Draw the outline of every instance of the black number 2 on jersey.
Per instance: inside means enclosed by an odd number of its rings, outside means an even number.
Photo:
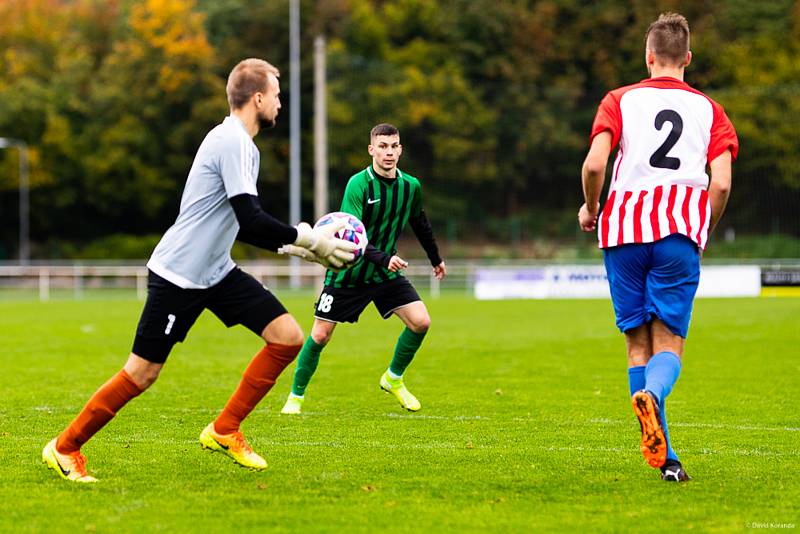
[[[680,167],[680,158],[667,156],[668,152],[673,148],[682,134],[683,126],[683,121],[680,115],[676,111],[669,109],[659,111],[655,118],[655,128],[660,131],[666,122],[670,122],[673,128],[662,145],[651,155],[649,162],[652,167],[676,170]]]

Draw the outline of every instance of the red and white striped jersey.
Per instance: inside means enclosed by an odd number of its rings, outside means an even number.
[[[612,135],[612,149],[619,144],[607,200],[598,220],[598,235],[600,249],[630,243],[646,243],[655,241],[678,232],[690,238],[702,249],[706,246],[710,216],[708,193],[709,177],[706,172],[706,164],[730,149],[734,160],[738,152],[738,140],[733,126],[720,105],[682,81],[669,77],[647,79],[609,92],[601,102],[592,127],[591,139],[607,129]]]

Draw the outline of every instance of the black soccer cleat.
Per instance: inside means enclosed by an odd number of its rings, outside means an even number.
[[[665,464],[660,469],[662,474],[661,475],[662,480],[670,482],[686,482],[691,480],[691,478],[686,472],[679,461],[675,460],[667,460]]]

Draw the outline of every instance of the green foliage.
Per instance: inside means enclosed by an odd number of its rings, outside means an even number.
[[[194,5],[188,0],[152,1],[121,6],[117,3],[91,1],[72,3],[38,1],[5,3],[8,27],[0,26],[0,39],[8,48],[0,68],[0,131],[27,140],[32,148],[32,206],[34,239],[57,234],[63,239],[95,237],[113,231],[163,230],[164,221],[174,218],[177,202],[193,154],[207,128],[226,111],[223,83],[211,73],[214,55],[203,34],[203,15],[193,11]],[[207,100],[216,98],[217,104],[210,107]],[[49,29],[40,32],[42,23]]]
[[[647,77],[642,60],[643,31],[661,11],[678,9],[688,17],[693,31],[693,61],[686,80],[721,102],[738,129],[742,153],[734,167],[734,193],[722,227],[744,232],[800,234],[795,207],[800,200],[800,157],[794,129],[800,118],[798,91],[800,44],[800,3],[792,0],[629,3],[605,0],[590,3],[574,1],[500,2],[493,0],[329,0],[301,2],[302,43],[303,212],[307,219],[312,201],[313,38],[323,32],[328,42],[328,90],[331,209],[339,203],[346,179],[367,164],[368,131],[376,122],[393,122],[400,128],[405,151],[400,166],[424,180],[428,210],[438,233],[474,238],[515,235],[502,227],[522,224],[519,235],[532,234],[534,239],[572,239],[575,231],[566,222],[580,203],[579,173],[595,108],[607,90]],[[263,154],[259,185],[266,209],[285,220],[288,194],[288,111],[297,101],[288,90],[288,3],[251,0],[75,0],[8,0],[0,5],[0,136],[21,138],[30,145],[32,239],[41,243],[53,240],[87,242],[110,233],[161,233],[175,218],[183,184],[196,149],[206,132],[226,114],[225,79],[232,65],[244,57],[263,56],[282,70],[284,112],[274,130],[255,139]],[[16,246],[17,153],[0,149],[0,243],[11,252]],[[545,212],[552,220],[531,219]]]
[[[60,256],[65,259],[139,259],[149,257],[161,237],[159,234],[142,235],[113,234],[92,241],[83,247],[63,250]]]
[[[800,258],[800,239],[792,236],[779,234],[771,234],[766,236],[737,236],[734,240],[726,241],[722,235],[717,235],[704,253],[704,258],[720,258],[729,259],[733,258],[750,259]]]

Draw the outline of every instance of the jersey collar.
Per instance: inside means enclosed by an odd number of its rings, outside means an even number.
[[[681,87],[688,86],[686,82],[673,77],[667,76],[662,76],[658,77],[650,78],[643,79],[640,83],[654,82],[670,84],[674,84]]]
[[[376,175],[373,170],[372,165],[371,165],[366,168],[370,180],[373,180],[377,178],[384,178],[379,175]],[[396,179],[393,180],[394,181],[403,177],[403,173],[401,172],[399,168],[396,169],[397,175]],[[391,180],[393,179],[385,179],[387,180]]]
[[[243,122],[240,118],[233,114],[229,114],[224,120],[224,122],[231,121],[235,122],[236,124],[240,126],[243,131],[249,135],[245,126]]]

